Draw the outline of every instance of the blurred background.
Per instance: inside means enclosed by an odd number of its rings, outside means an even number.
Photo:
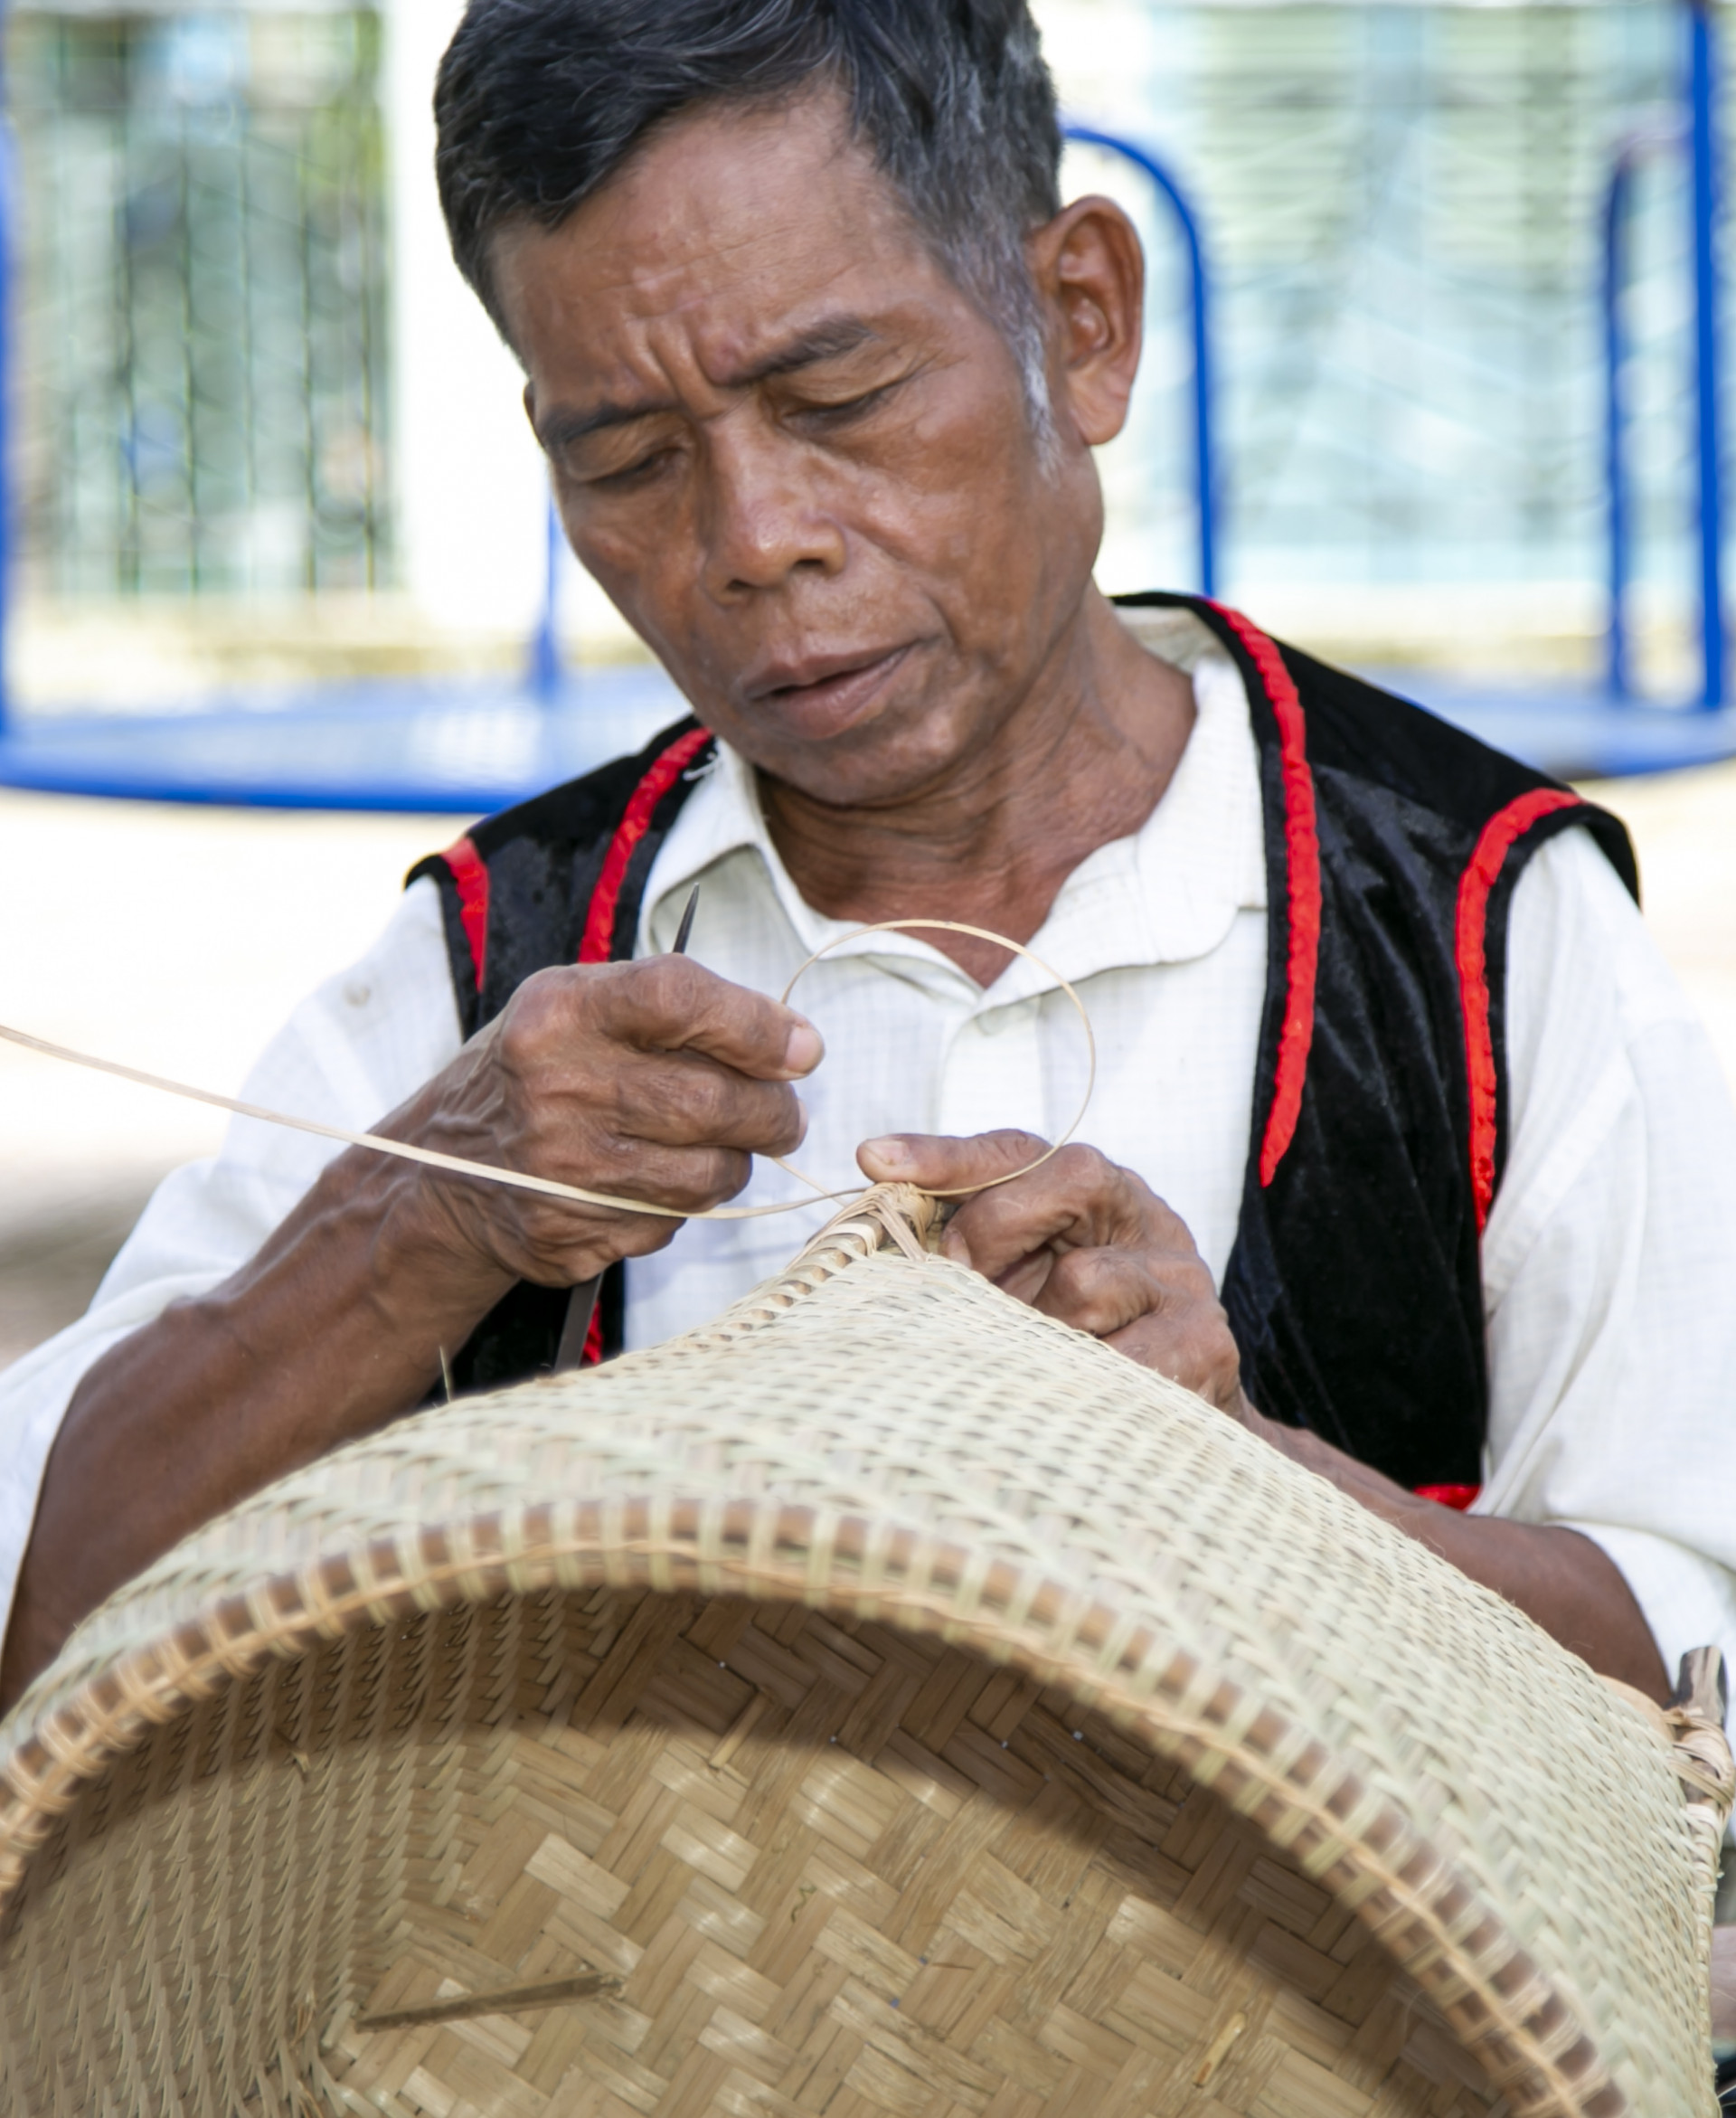
[[[519,375],[449,262],[432,184],[429,88],[458,1],[207,7],[13,5],[5,51],[10,132],[5,733],[0,733],[0,841],[14,884],[0,946],[0,1021],[227,1091],[301,991],[367,944],[412,859],[458,835],[466,816],[619,748],[679,709],[594,585],[550,540],[544,477],[518,403]],[[1212,585],[1276,631],[1405,688],[1566,771],[1708,760],[1600,788],[1638,833],[1652,919],[1736,1074],[1736,771],[1718,637],[1722,396],[1707,350],[1736,344],[1721,213],[1727,55],[1722,13],[1669,0],[1539,5],[1170,5],[1165,0],[1037,0],[1070,119],[1119,144],[1071,148],[1067,188],[1111,190],[1138,219],[1152,264],[1146,364],[1128,432],[1103,455],[1110,521],[1100,575],[1108,589],[1201,585],[1207,528]],[[76,1313],[156,1177],[219,1137],[215,1116],[0,1048],[0,1364]],[[1695,35],[1706,162],[1695,217]]]

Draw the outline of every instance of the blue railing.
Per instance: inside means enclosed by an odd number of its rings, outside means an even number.
[[[0,60],[0,737],[7,731],[10,701],[6,650],[11,632],[15,496],[12,477],[14,370],[11,357],[15,317],[14,252],[15,159],[12,130],[6,113],[5,72]],[[4,50],[7,12],[5,0],[0,0],[0,51]]]
[[[1212,596],[1216,588],[1216,505],[1218,487],[1215,467],[1210,327],[1211,292],[1198,217],[1182,187],[1149,149],[1128,138],[1085,124],[1069,124],[1064,128],[1068,139],[1118,154],[1142,170],[1171,209],[1183,236],[1188,262],[1193,353],[1193,413],[1197,532],[1197,575],[1202,594]]]
[[[1714,58],[1710,0],[1692,0],[1690,89],[1695,317],[1695,382],[1697,406],[1700,572],[1703,654],[1703,704],[1710,710],[1722,705],[1725,695],[1725,643],[1722,589],[1722,489],[1719,348],[1717,341],[1718,278],[1715,253],[1717,199]]]
[[[1679,128],[1637,133],[1621,145],[1612,167],[1603,203],[1601,298],[1605,395],[1605,477],[1609,612],[1605,643],[1607,687],[1613,697],[1625,700],[1632,695],[1626,610],[1632,562],[1629,495],[1626,467],[1624,382],[1628,350],[1622,318],[1622,298],[1627,278],[1627,235],[1634,179],[1639,167],[1652,154],[1680,146]]]
[[[531,638],[525,669],[525,682],[530,694],[542,706],[552,706],[558,700],[566,681],[566,672],[561,652],[558,635],[560,569],[565,534],[552,492],[545,504],[543,591],[540,613]]]
[[[1713,711],[1724,705],[1726,694],[1726,644],[1722,588],[1722,433],[1716,239],[1718,212],[1715,113],[1715,53],[1707,0],[1690,0],[1686,139],[1690,149],[1694,285],[1698,567],[1700,593],[1701,705]],[[1634,695],[1625,607],[1631,577],[1632,526],[1626,462],[1623,378],[1628,352],[1621,312],[1626,273],[1626,232],[1634,179],[1640,164],[1654,152],[1680,145],[1684,134],[1677,128],[1636,134],[1618,152],[1606,194],[1603,222],[1603,315],[1609,615],[1606,637],[1606,675],[1609,690],[1619,701]]]

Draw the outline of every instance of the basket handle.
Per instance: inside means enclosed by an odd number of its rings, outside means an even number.
[[[1716,1811],[1721,1834],[1736,1793],[1736,1764],[1723,1727],[1728,1701],[1728,1684],[1721,1649],[1711,1645],[1692,1650],[1682,1657],[1677,1686],[1665,1709],[1675,1750],[1677,1773],[1690,1804],[1710,1804]]]

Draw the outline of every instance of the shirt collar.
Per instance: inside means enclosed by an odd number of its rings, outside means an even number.
[[[1265,907],[1266,885],[1258,758],[1243,684],[1233,664],[1219,648],[1190,641],[1165,657],[1191,665],[1197,716],[1169,787],[1139,832],[1097,848],[1068,877],[1030,948],[1071,982],[1118,968],[1186,962],[1208,955],[1225,940],[1239,912]],[[717,863],[744,854],[760,863],[774,899],[806,955],[855,933],[856,922],[834,921],[807,906],[789,876],[767,828],[755,771],[740,754],[720,741],[714,764],[685,803],[659,853],[640,926],[641,954],[668,950],[691,885]],[[966,977],[919,934],[890,933],[848,940],[834,952],[899,958],[909,973],[926,966],[958,979]],[[1013,1002],[1053,988],[1055,980],[1026,960],[1016,958],[991,988],[995,1003]]]

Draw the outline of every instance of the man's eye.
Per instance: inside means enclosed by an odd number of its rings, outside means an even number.
[[[658,448],[614,470],[593,475],[580,481],[594,489],[617,490],[645,483],[669,458],[672,452],[666,449]]]
[[[800,408],[799,416],[808,421],[827,424],[845,424],[876,408],[882,403],[895,385],[884,384],[844,400],[821,403],[811,403]]]

